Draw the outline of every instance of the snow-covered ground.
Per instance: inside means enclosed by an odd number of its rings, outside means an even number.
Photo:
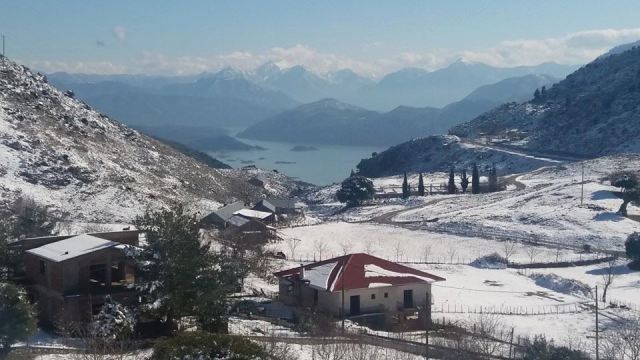
[[[533,247],[502,241],[437,233],[421,230],[413,230],[395,226],[366,223],[350,223],[335,221],[312,226],[289,228],[280,231],[285,240],[271,246],[283,252],[290,258],[309,260],[325,259],[350,253],[362,252],[393,261],[413,262],[470,263],[478,257],[495,253],[504,254],[505,244],[516,246],[510,261],[517,263],[530,263],[529,249]],[[597,255],[591,254],[581,254],[571,250],[536,246],[534,261],[560,261],[586,259]],[[295,244],[295,253],[290,252]]]

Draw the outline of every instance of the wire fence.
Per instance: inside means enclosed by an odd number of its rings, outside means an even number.
[[[581,303],[576,303],[556,305],[521,306],[512,306],[504,305],[494,306],[472,305],[443,303],[441,304],[434,304],[431,309],[432,313],[451,314],[481,314],[504,315],[520,315],[524,316],[531,315],[550,315],[573,314],[585,311]]]
[[[575,256],[557,256],[554,261],[541,262],[534,259],[527,261],[511,261],[503,267],[520,268],[552,268],[590,265],[594,264],[607,262],[616,258],[613,254],[599,253],[595,253],[575,254]],[[378,256],[386,260],[409,265],[473,265],[479,258],[464,257],[456,256],[437,256],[427,257],[421,260],[410,260],[405,257],[386,256]],[[313,258],[288,258],[289,261],[301,263],[311,263],[324,260],[336,256],[345,255],[343,254],[337,255],[333,253],[327,256],[313,256]]]

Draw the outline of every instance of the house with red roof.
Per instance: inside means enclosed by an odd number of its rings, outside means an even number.
[[[362,253],[357,253],[334,258],[274,273],[279,279],[279,297],[285,304],[318,309],[334,316],[354,316],[364,314],[394,313],[424,307],[432,302],[431,283],[446,280],[441,277],[403,265]]]

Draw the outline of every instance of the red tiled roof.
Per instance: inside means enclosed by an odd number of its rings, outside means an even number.
[[[362,253],[357,253],[334,258],[310,264],[304,266],[305,272],[305,280],[308,280],[311,286],[331,291],[335,291],[386,286],[394,286],[413,283],[428,283],[445,280],[444,278],[406,266]],[[297,267],[274,273],[277,277],[291,277],[295,275],[299,276],[301,267]]]

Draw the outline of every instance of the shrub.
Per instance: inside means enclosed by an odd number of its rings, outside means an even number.
[[[25,340],[36,330],[36,319],[34,307],[27,301],[26,296],[23,290],[11,284],[0,283],[0,358],[7,354],[15,342]]]
[[[241,360],[274,359],[270,355],[265,352],[261,346],[241,337],[203,332],[187,332],[158,342],[154,345],[152,359],[153,360],[194,359],[218,359]]]
[[[640,270],[640,232],[635,232],[630,234],[627,239],[625,243],[625,248],[627,257],[632,261],[630,268],[636,269]]]
[[[556,346],[551,342],[547,341],[544,336],[536,336],[533,342],[529,342],[521,350],[524,360],[587,360],[591,358],[584,352],[577,350],[573,350],[563,346]]]

